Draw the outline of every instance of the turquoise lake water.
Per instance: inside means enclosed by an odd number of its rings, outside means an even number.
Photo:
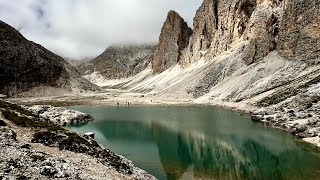
[[[95,132],[95,139],[107,148],[132,160],[134,164],[160,179],[168,180],[185,179],[253,179],[261,180],[282,179],[299,179],[303,180],[312,179],[320,179],[320,152],[311,146],[300,141],[288,133],[266,127],[260,123],[252,122],[249,116],[221,108],[202,106],[122,106],[118,107],[110,106],[73,106],[68,108],[88,113],[94,117],[95,121],[83,125],[67,126],[68,129],[82,133],[90,131]]]

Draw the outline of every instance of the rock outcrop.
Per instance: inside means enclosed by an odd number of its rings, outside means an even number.
[[[39,87],[51,87],[64,91],[62,92],[85,91],[92,91],[99,90],[99,88],[83,78],[81,76],[79,72],[62,58],[54,54],[40,45],[25,39],[19,32],[9,25],[1,21],[0,22],[0,92],[9,96],[13,96],[33,89]],[[28,95],[32,96],[41,94],[41,92],[36,92],[28,94]],[[55,93],[54,89],[51,93]]]
[[[194,19],[193,35],[190,39],[190,43],[180,62],[183,66],[187,66],[191,63],[199,60],[204,56],[209,60],[243,42],[243,50],[242,59],[247,65],[260,60],[274,50],[279,50],[282,56],[288,59],[316,61],[319,59],[320,36],[319,19],[319,2],[311,0],[307,1],[300,1],[296,0],[292,1],[272,0],[265,1],[257,0],[205,0],[198,10]]]
[[[86,113],[68,109],[63,107],[56,107],[48,105],[36,105],[34,106],[29,107],[25,106],[26,110],[32,111],[34,114],[38,116],[45,121],[49,121],[57,125],[66,126],[64,125],[77,124],[86,123],[93,120],[93,117]]]
[[[45,120],[40,118],[22,106],[10,103],[4,101],[0,101],[0,170],[0,178],[3,179],[151,179],[156,179],[144,171],[138,168],[129,160],[121,156],[116,154],[100,145],[93,139],[86,135],[78,134],[67,130],[53,123],[55,120]]]
[[[182,65],[186,66],[191,63],[199,60],[206,55],[205,59],[211,59],[225,51],[229,50],[233,44],[244,42],[246,44],[243,48],[244,53],[242,57],[246,64],[250,64],[264,57],[271,51],[275,49],[275,36],[277,36],[278,32],[279,5],[272,1],[265,3],[263,3],[258,0],[205,0],[198,10],[194,19],[194,34],[191,39],[185,55],[181,63]]]
[[[303,1],[295,0],[290,1],[285,1],[286,5],[285,10],[281,19],[280,25],[279,36],[279,44],[278,48],[282,56],[288,59],[293,60],[300,60],[305,61],[311,63],[319,63],[320,55],[320,15],[320,1],[308,0]]]
[[[130,45],[112,45],[106,49],[103,53],[96,58],[91,61],[87,63],[82,64],[77,67],[83,75],[88,75],[94,72],[101,74],[104,78],[109,79],[124,78],[135,75],[143,70],[147,67],[149,63],[154,49],[154,45],[144,44],[132,44]]]
[[[181,57],[183,51],[188,45],[190,36],[192,35],[192,29],[188,27],[187,23],[184,20],[178,13],[174,11],[169,11],[167,18],[163,25],[159,39],[159,43],[156,48],[151,62],[152,64],[152,68],[155,73],[160,73],[172,66],[178,63]]]

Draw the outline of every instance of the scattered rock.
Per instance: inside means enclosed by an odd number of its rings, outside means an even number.
[[[49,121],[55,123],[53,124],[62,125],[77,124],[82,123],[86,123],[93,120],[92,116],[86,113],[84,113],[77,111],[68,109],[61,107],[57,107],[46,105],[38,105],[30,107],[25,107],[29,110],[33,112],[33,113],[46,121]]]
[[[262,119],[261,117],[256,116],[252,115],[251,118],[252,121],[260,122]]]

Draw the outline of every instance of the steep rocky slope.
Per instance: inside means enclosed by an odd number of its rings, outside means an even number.
[[[300,60],[305,61],[310,64],[315,64],[319,63],[320,55],[320,19],[319,15],[320,11],[320,1],[309,0],[303,1],[294,0],[292,1],[284,1],[285,5],[283,8],[285,8],[283,15],[279,24],[279,44],[278,48],[282,56],[287,58],[291,60]]]
[[[205,0],[197,12],[194,19],[193,33],[176,12],[170,11],[162,29],[158,44],[153,56],[151,69],[147,69],[133,78],[119,82],[123,87],[135,90],[144,90],[166,93],[165,89],[176,88],[187,93],[195,98],[214,96],[218,100],[239,102],[260,94],[269,95],[266,92],[282,87],[286,89],[289,85],[293,88],[307,84],[304,88],[317,84],[319,64],[320,32],[319,23],[320,2],[311,0],[303,2],[296,0],[291,1],[265,0]],[[297,93],[288,93],[282,100]],[[164,72],[150,76],[151,72],[155,73]],[[225,89],[218,90],[221,85]],[[181,92],[185,96],[189,96]]]
[[[82,73],[81,69],[78,69],[79,66],[83,64],[87,63],[94,59],[94,57],[88,57],[86,58],[81,58],[77,59],[73,58],[64,58],[66,61],[76,68],[77,68],[80,73]]]
[[[165,49],[157,55],[161,59],[155,59],[151,63],[160,65],[148,68],[135,76],[124,80],[105,82],[124,89],[138,93],[143,93],[148,100],[156,99],[166,102],[172,102],[177,101],[219,105],[230,107],[253,113],[259,119],[272,126],[283,129],[319,146],[320,124],[319,104],[320,100],[320,30],[319,25],[320,1],[275,0],[205,0],[197,12],[194,19],[193,33],[187,42],[185,48],[175,52],[180,58],[176,59],[177,56],[166,56],[173,51]],[[189,27],[184,27],[177,23],[173,23],[171,29],[185,28],[177,35],[169,31],[162,31],[158,48],[163,44],[168,45],[176,43],[176,37],[181,35],[183,31],[189,31]],[[163,25],[168,26],[169,21]]]
[[[49,51],[40,45],[27,40],[19,32],[9,25],[1,21],[0,22],[0,93],[6,94],[12,96],[23,93],[27,96],[37,96],[45,94],[51,95],[52,94],[58,94],[67,92],[94,91],[99,89],[98,87],[81,77],[80,73],[63,59]]]
[[[184,48],[186,48],[189,42],[189,38],[192,34],[192,29],[188,27],[187,23],[184,20],[178,13],[174,11],[170,11],[167,16],[167,18],[163,25],[159,39],[159,43],[156,48],[153,54],[153,57],[151,62],[154,72],[159,73],[178,63],[181,58],[182,52]]]
[[[85,77],[94,82],[95,78],[96,78],[97,74],[102,78],[106,79],[119,78],[125,78],[136,74],[140,72],[147,67],[151,59],[152,54],[154,49],[154,45],[144,44],[130,44],[128,45],[112,45],[106,49],[103,53],[96,58],[90,61],[91,62],[84,63],[78,66],[77,67],[82,74],[86,75]]]

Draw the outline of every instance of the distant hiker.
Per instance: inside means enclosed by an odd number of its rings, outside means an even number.
[[[152,100],[151,101],[152,103]]]
[[[117,106],[119,106],[119,102],[117,102]]]
[[[128,107],[130,103],[128,102],[127,101],[128,105]]]

